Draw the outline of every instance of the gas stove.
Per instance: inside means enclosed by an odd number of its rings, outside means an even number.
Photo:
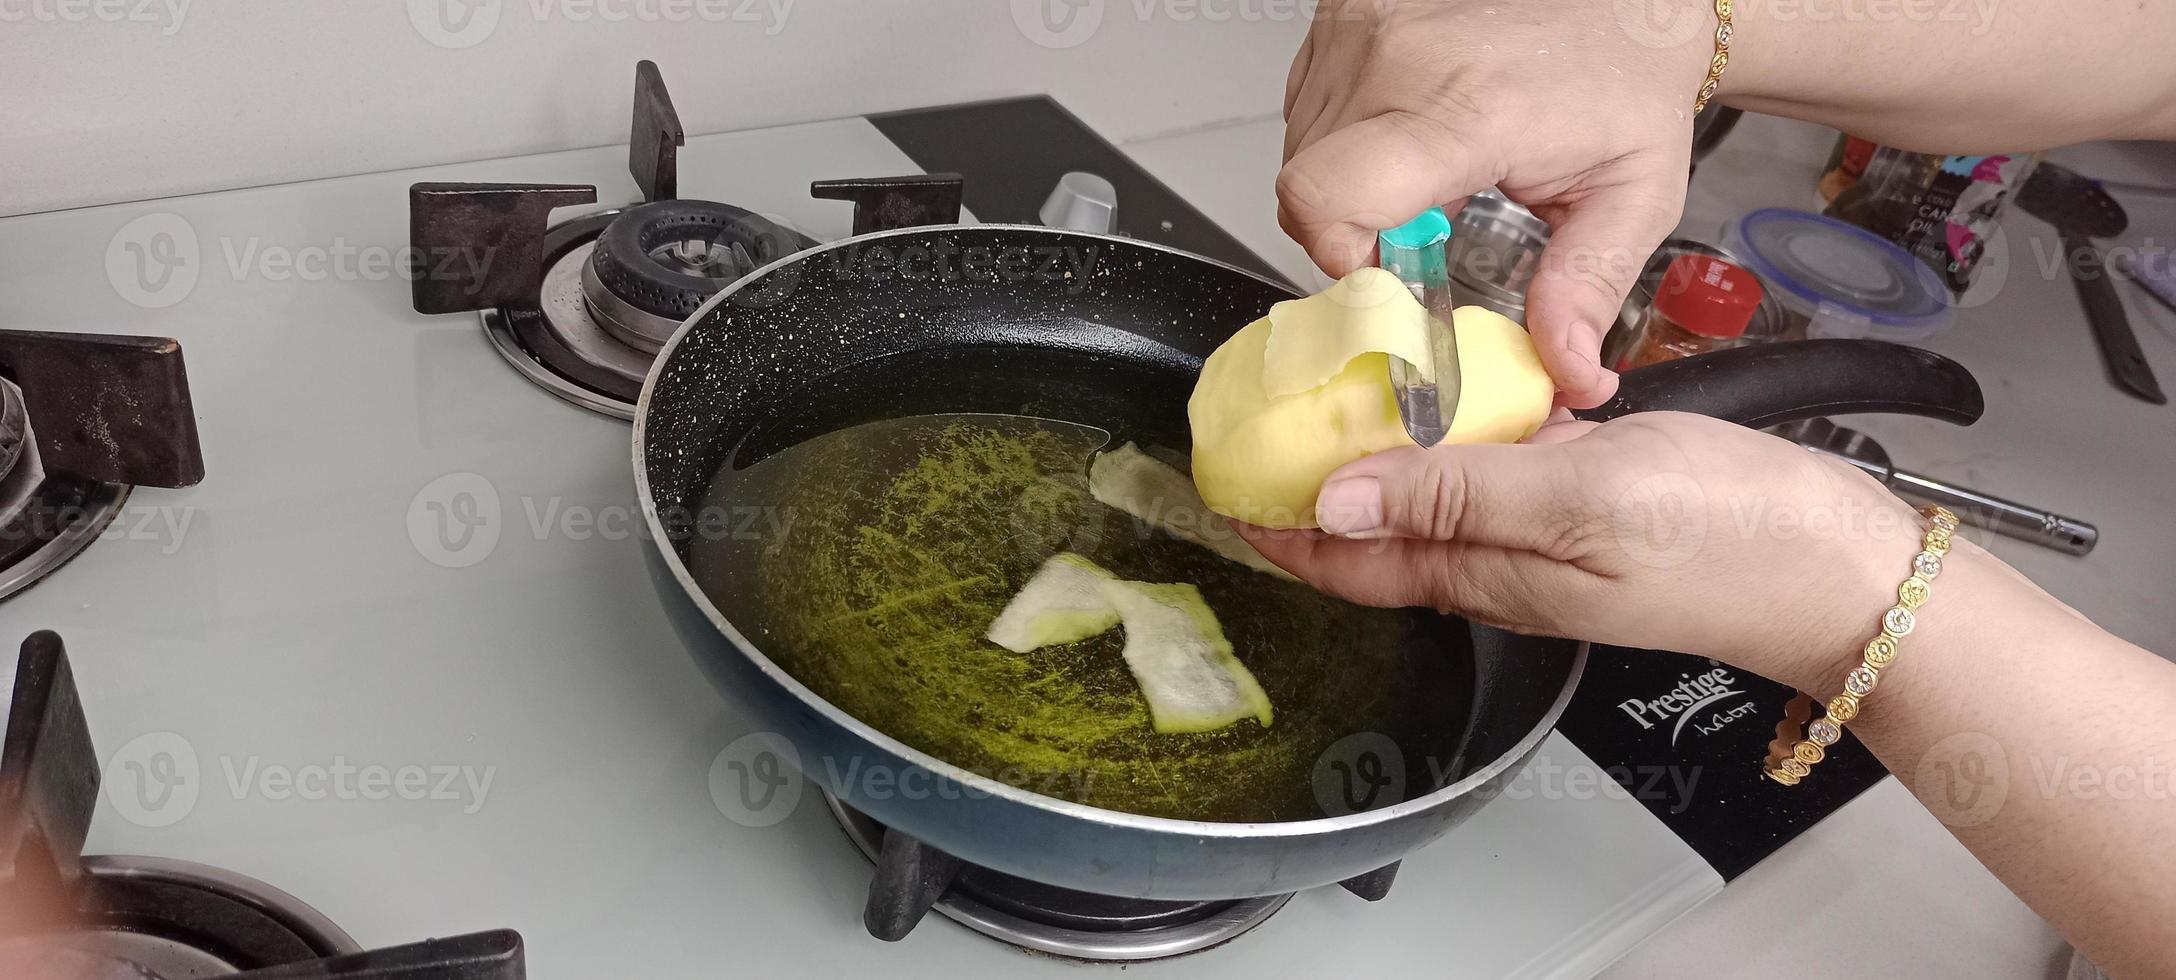
[[[67,636],[104,768],[87,850],[199,862],[287,888],[369,945],[481,929],[518,928],[538,976],[796,974],[878,969],[905,976],[1061,974],[1065,958],[1143,960],[1135,969],[1209,975],[1421,971],[1529,978],[1589,976],[1796,833],[1725,834],[1734,806],[1805,811],[1771,826],[1802,829],[1857,789],[1817,803],[1772,799],[1720,776],[1784,693],[1675,655],[1602,650],[1581,701],[1504,795],[1441,842],[1344,888],[1223,903],[1140,903],[1064,891],[962,865],[814,791],[777,740],[723,706],[668,627],[645,581],[625,422],[656,347],[705,291],[791,251],[870,230],[953,220],[1058,224],[1130,234],[1275,276],[1272,266],[1048,98],[1024,98],[688,138],[655,67],[642,65],[630,144],[0,220],[0,325],[38,324],[86,341],[114,328],[174,338],[191,352],[178,418],[202,434],[201,469],[99,475],[148,487],[119,504],[111,533],[38,585],[0,604],[0,628],[17,639],[48,626]],[[0,347],[0,372],[22,387],[33,429],[43,415],[31,378]]]
[[[172,339],[0,330],[0,430],[0,600],[27,588],[62,566],[108,531],[136,484],[178,489],[201,480],[203,467],[180,347]]]
[[[61,637],[43,630],[24,640],[17,660],[0,763],[0,975],[41,980],[160,980],[235,975],[253,979],[399,977],[405,980],[519,980],[524,974],[520,936],[506,929],[366,952],[332,922],[297,898],[260,881],[218,868],[167,858],[82,854],[102,778]],[[165,777],[134,770],[138,781]]]

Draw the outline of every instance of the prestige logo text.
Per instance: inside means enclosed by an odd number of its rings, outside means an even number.
[[[1735,687],[1737,680],[1727,668],[1717,667],[1697,676],[1686,674],[1678,685],[1650,700],[1628,699],[1617,706],[1645,731],[1669,722],[1671,746],[1675,747],[1683,731],[1690,725],[1700,735],[1712,734],[1754,710],[1755,705],[1748,701],[1722,708],[1717,705],[1748,693]]]

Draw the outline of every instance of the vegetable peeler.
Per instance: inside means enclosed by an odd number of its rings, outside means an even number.
[[[1451,220],[1441,207],[1431,207],[1406,223],[1379,233],[1379,266],[1397,276],[1429,313],[1429,342],[1434,363],[1433,377],[1398,357],[1389,357],[1389,377],[1407,433],[1422,447],[1431,447],[1446,437],[1457,408],[1460,390],[1460,373],[1453,314],[1455,304],[1449,272],[1448,247],[1453,234]]]

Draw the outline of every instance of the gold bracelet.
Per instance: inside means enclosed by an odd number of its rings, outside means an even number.
[[[1733,0],[1713,0],[1713,8],[1718,20],[1718,25],[1714,33],[1715,52],[1712,58],[1706,78],[1695,99],[1693,109],[1695,115],[1703,111],[1718,89],[1720,80],[1729,64],[1730,44],[1734,34],[1733,15],[1734,11]]]
[[[1846,675],[1842,691],[1826,703],[1824,716],[1805,726],[1805,737],[1793,741],[1798,720],[1810,715],[1810,709],[1793,715],[1791,707],[1763,768],[1767,777],[1786,786],[1796,786],[1825,755],[1825,749],[1841,739],[1845,725],[1858,715],[1862,700],[1876,687],[1882,670],[1894,660],[1902,640],[1915,626],[1916,612],[1931,596],[1930,582],[1939,575],[1959,522],[1954,512],[1935,505],[1922,511],[1933,523],[1923,537],[1922,550],[1912,561],[1912,574],[1897,587],[1897,603],[1883,614],[1879,633],[1864,646],[1862,662]]]

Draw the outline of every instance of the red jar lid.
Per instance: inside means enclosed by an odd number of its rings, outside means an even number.
[[[1676,324],[1693,333],[1717,339],[1742,337],[1764,296],[1760,282],[1752,273],[1722,260],[1703,255],[1678,256],[1668,267],[1654,300],[1656,310]]]

